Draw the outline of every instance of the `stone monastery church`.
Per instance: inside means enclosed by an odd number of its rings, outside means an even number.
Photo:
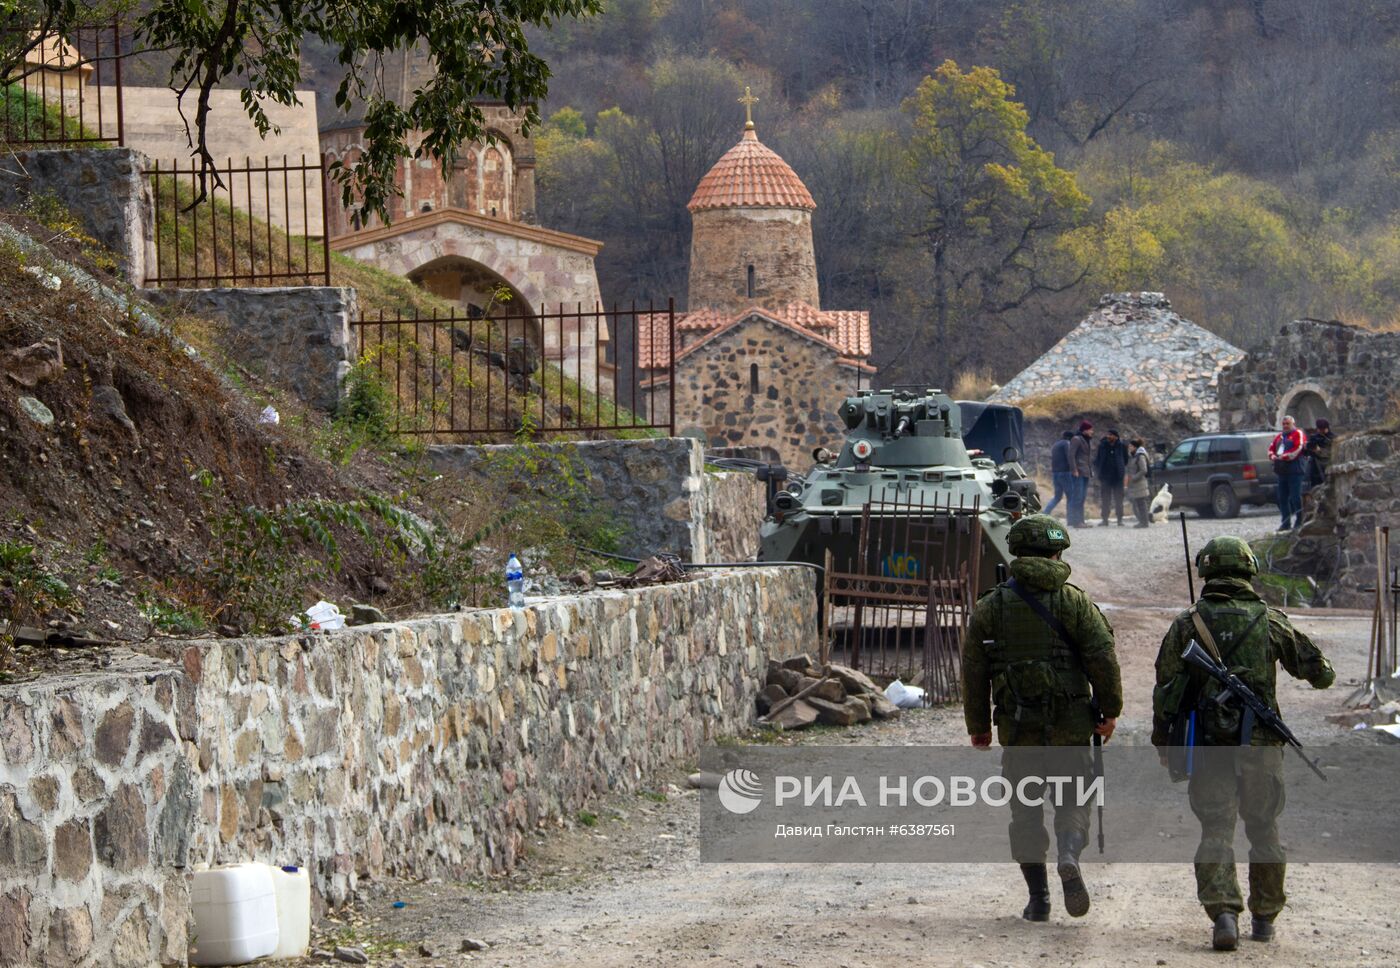
[[[558,311],[593,310],[602,303],[594,262],[603,243],[538,225],[535,208],[535,148],[522,129],[523,115],[498,102],[478,102],[492,140],[465,146],[445,177],[438,160],[429,157],[400,159],[395,180],[401,194],[390,201],[388,226],[373,217],[364,224],[331,192],[326,215],[332,249],[408,279],[459,307],[468,316],[479,316],[490,306],[495,314],[530,317]],[[576,324],[545,320],[529,335],[548,358],[587,385],[610,381],[612,367],[597,355],[610,340],[605,326],[598,332],[591,316]],[[420,47],[386,57],[375,73],[386,96],[406,105],[436,70],[425,50]],[[353,112],[321,126],[321,150],[332,160],[351,164],[364,151],[365,119]],[[494,291],[503,287],[512,293],[508,305],[492,305]]]
[[[876,370],[869,362],[871,342],[869,312],[822,310],[818,288],[811,220],[817,203],[790,165],[759,140],[750,114],[740,141],[724,154],[700,181],[688,205],[693,218],[688,311],[676,316],[675,399],[677,433],[702,438],[709,448],[754,448],[768,458],[805,471],[815,446],[838,446],[845,432],[835,415],[843,397],[870,385]],[[669,389],[664,367],[670,356],[665,317],[638,326],[638,367],[653,373],[645,385],[655,389],[654,399],[664,408]]]

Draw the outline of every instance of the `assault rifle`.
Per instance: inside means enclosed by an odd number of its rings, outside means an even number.
[[[1252,716],[1255,720],[1271,730],[1293,748],[1315,774],[1324,781],[1328,779],[1315,762],[1304,753],[1302,744],[1277,714],[1238,677],[1208,653],[1196,640],[1192,639],[1181,655],[1183,660],[1201,670],[1217,682],[1244,707],[1246,716]],[[1223,705],[1227,699],[1222,697],[1215,700]]]

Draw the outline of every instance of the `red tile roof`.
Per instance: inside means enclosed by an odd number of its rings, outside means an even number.
[[[809,191],[797,175],[779,155],[758,141],[755,130],[745,130],[742,140],[724,154],[700,181],[688,205],[690,212],[735,207],[769,207],[814,210],[816,205]]]
[[[684,358],[709,340],[755,315],[774,321],[826,346],[839,356],[842,363],[867,367],[866,359],[871,351],[869,313],[865,311],[822,311],[805,303],[793,302],[776,311],[754,306],[736,314],[727,315],[709,308],[676,315],[676,332],[703,332],[703,336],[676,351],[676,360]],[[662,314],[638,316],[637,367],[644,370],[665,368],[670,352],[667,317]]]

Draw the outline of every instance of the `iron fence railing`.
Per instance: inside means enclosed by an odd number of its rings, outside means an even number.
[[[65,38],[53,33],[40,38],[34,30],[6,30],[6,48],[28,47],[28,52],[3,80],[3,103],[0,107],[0,141],[13,147],[26,146],[52,147],[98,143],[124,144],[122,64],[124,49],[120,24],[76,28]]]
[[[207,287],[273,285],[330,285],[330,258],[326,228],[326,176],[324,156],[292,162],[285,154],[279,162],[265,156],[261,161],[245,158],[240,166],[230,159],[203,177],[197,161],[156,163],[144,172],[151,186],[154,215],[155,252],[154,273],[146,276],[147,287]],[[207,196],[198,204],[202,177]]]
[[[634,359],[622,374],[607,358],[609,345],[623,337],[635,346],[638,327],[665,328],[667,339],[674,334],[674,303],[664,309],[559,307],[538,313],[469,315],[452,310],[445,316],[370,315],[352,324],[361,367],[384,387],[394,408],[390,430],[396,434],[433,435],[445,439],[518,434],[607,433],[658,430],[673,434],[673,388],[656,381],[643,387]],[[647,376],[670,375],[670,362],[648,369]]]

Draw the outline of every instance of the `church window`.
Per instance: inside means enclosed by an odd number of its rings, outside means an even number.
[[[751,298],[755,296],[755,287],[756,277],[755,266],[751,264],[747,266],[747,296]]]
[[[750,382],[750,393],[756,395],[759,391],[759,365],[755,363],[750,365],[749,384]]]

